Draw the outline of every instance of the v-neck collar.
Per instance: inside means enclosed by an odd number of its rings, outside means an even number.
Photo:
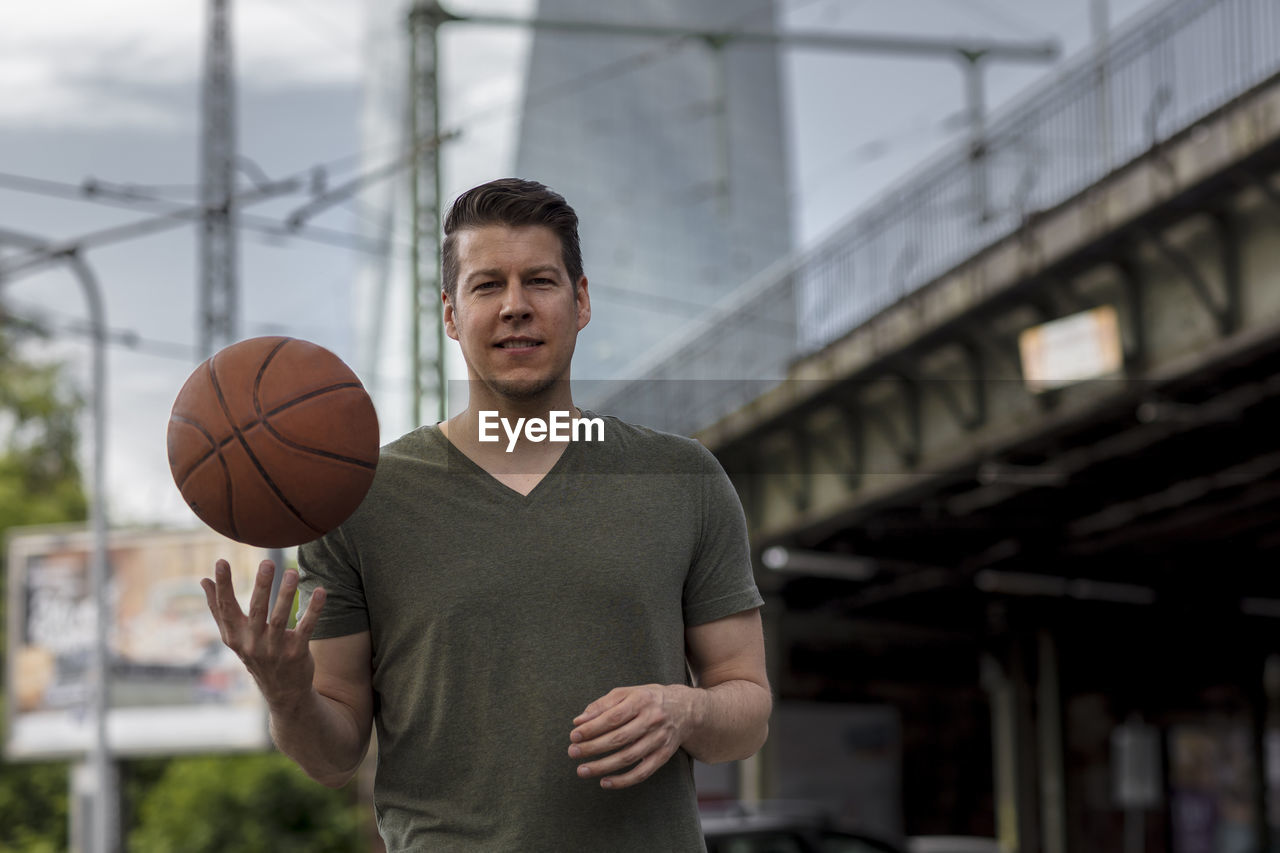
[[[517,502],[522,505],[528,505],[541,497],[549,488],[548,481],[565,473],[578,454],[577,441],[569,441],[563,452],[551,467],[528,493],[524,494],[502,482],[453,443],[436,424],[429,427],[436,440],[443,442],[446,448],[448,464],[458,464],[465,468],[482,483],[487,490],[504,500]],[[584,418],[588,416],[586,410],[580,409]]]

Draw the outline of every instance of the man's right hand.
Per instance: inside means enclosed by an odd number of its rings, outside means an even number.
[[[274,608],[268,615],[269,598],[275,567],[272,561],[264,560],[260,564],[251,595],[248,615],[243,612],[235,596],[229,564],[224,560],[217,560],[214,579],[203,578],[201,582],[211,612],[218,625],[223,643],[237,654],[255,680],[272,710],[285,710],[310,694],[316,665],[308,646],[325,599],[325,591],[319,587],[312,595],[307,609],[292,630],[287,626],[298,583],[298,573],[292,569],[285,571]]]

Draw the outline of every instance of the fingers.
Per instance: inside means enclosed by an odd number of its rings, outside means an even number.
[[[674,755],[676,748],[659,732],[653,732],[633,748],[618,754],[615,762],[600,762],[595,765],[593,775],[604,775],[600,782],[601,788],[612,789],[620,789],[630,787],[639,783],[650,777]],[[623,773],[615,772],[627,768],[631,768]]]
[[[271,614],[267,621],[267,630],[276,635],[282,634],[288,625],[299,580],[298,571],[289,568],[284,573]]]
[[[220,637],[225,645],[228,641],[229,634],[219,610],[216,583],[208,578],[202,578],[200,583],[205,594],[207,606],[217,625]]]
[[[217,617],[216,589],[214,582],[208,578],[202,578],[200,582],[201,587],[205,594],[208,607],[215,617]]]
[[[634,746],[642,742],[650,732],[652,728],[648,720],[636,716],[626,725],[595,739],[570,746],[569,751],[570,757],[575,759],[590,758],[607,755],[608,757],[596,762],[582,765],[578,768],[579,776],[586,777],[602,775],[636,763],[644,755],[630,755],[634,750]]]
[[[211,610],[215,616],[224,645],[236,654],[269,702],[278,704],[311,690],[315,672],[315,663],[308,644],[325,598],[324,591],[317,589],[308,608],[295,629],[290,631],[288,625],[299,583],[299,575],[297,569],[289,569],[282,575],[277,600],[271,604],[270,593],[276,566],[270,561],[262,561],[253,582],[248,616],[242,612],[232,589],[230,567],[223,559],[215,564],[214,580],[204,579],[200,582]]]
[[[215,617],[220,623],[239,618],[243,618],[244,614],[237,601],[233,589],[229,564],[224,560],[218,560],[215,565],[215,569],[213,585],[214,589],[214,600],[210,605]],[[206,596],[209,588],[206,586]]]
[[[581,714],[574,718],[573,723],[578,727],[571,735],[571,739],[586,739],[596,736],[600,733],[621,724],[629,718],[625,710],[619,711],[615,709],[633,695],[634,688],[616,688],[604,696],[588,705]],[[605,717],[600,716],[610,711],[614,713]]]
[[[609,789],[628,787],[646,779],[669,760],[678,747],[676,727],[665,710],[661,686],[617,688],[587,707],[574,721],[577,726],[570,734],[569,756],[574,759],[597,759],[578,766],[577,771],[580,778],[602,777],[600,785]]]
[[[269,560],[262,560],[255,578],[250,600],[248,618],[252,626],[257,627],[265,624],[270,598],[270,593],[275,571],[274,563]]]
[[[619,692],[615,689],[605,696],[588,705],[581,714],[574,718],[573,723],[579,725],[597,717],[601,712],[616,703],[609,701]]]
[[[305,611],[299,619],[295,628],[295,632],[299,639],[304,644],[308,642],[316,626],[320,613],[323,608],[327,595],[324,587],[319,587],[314,590],[310,598]]]
[[[618,749],[639,739],[652,724],[651,719],[640,717],[640,710],[635,703],[621,703],[604,715],[574,730],[569,737],[573,743],[569,751],[570,757],[583,758],[604,754]]]
[[[287,569],[283,575],[274,605],[271,604],[270,592],[275,572],[274,562],[263,560],[255,577],[247,615],[242,611],[234,592],[229,564],[224,560],[218,560],[215,565],[214,579],[203,578],[200,583],[210,610],[223,632],[224,640],[244,634],[246,638],[264,636],[269,643],[278,642],[288,631],[288,624],[299,582],[297,569]],[[325,598],[324,589],[318,588],[313,595],[309,609],[300,619],[295,629],[304,644],[313,632]]]
[[[660,728],[646,733],[629,746],[597,761],[579,766],[578,771],[579,778],[605,777],[600,780],[601,787],[612,789],[629,787],[646,779],[667,762],[675,752],[676,748],[668,733]]]
[[[576,727],[570,734],[569,756],[574,759],[591,759],[576,769],[580,778],[601,777],[600,786],[611,789],[630,787],[648,778],[666,763],[680,747],[691,718],[686,686],[650,684],[617,688],[589,705],[574,721]]]

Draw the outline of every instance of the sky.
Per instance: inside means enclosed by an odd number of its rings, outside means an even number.
[[[0,14],[0,128],[0,229],[55,243],[150,217],[156,204],[190,205],[198,181],[199,97],[206,0],[47,0],[9,5]],[[371,133],[371,113],[388,110],[386,81],[401,79],[403,7],[387,0],[233,0],[233,40],[238,93],[237,136],[245,188],[265,179],[318,175],[331,187],[395,158],[397,143]],[[954,62],[791,51],[783,58],[797,245],[811,245],[937,151],[962,138],[963,80]],[[194,524],[169,475],[164,442],[169,410],[180,386],[197,364],[196,229],[178,222],[171,230],[90,248],[85,254],[105,293],[109,329],[107,469],[110,520],[115,525]],[[353,364],[357,361],[355,280],[373,257],[368,244],[388,192],[404,187],[392,178],[322,212],[300,234],[281,236],[284,219],[309,200],[305,190],[255,206],[240,236],[241,336],[285,334],[317,341]],[[443,124],[460,133],[444,152],[444,198],[511,168],[527,40],[520,30],[455,24],[442,35]],[[1056,39],[1068,58],[1090,44],[1090,0],[783,0],[783,25],[793,30],[996,38],[1022,42]],[[83,391],[91,370],[84,300],[70,272],[56,265],[0,282],[8,311],[46,323],[54,336],[31,355],[66,362],[70,379]],[[988,103],[994,110],[1053,70],[1053,64],[992,64],[986,75]],[[531,14],[534,0],[457,0],[448,7],[457,12]],[[1160,0],[1108,0],[1110,23],[1117,27]],[[383,412],[380,394],[404,387],[404,376],[362,376]],[[89,199],[79,189],[90,179],[116,197]],[[384,439],[410,428],[394,414],[384,421]],[[17,257],[14,249],[0,246],[0,262]],[[745,18],[758,4],[743,0]]]

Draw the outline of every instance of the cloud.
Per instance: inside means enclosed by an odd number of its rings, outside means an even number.
[[[164,104],[176,92],[197,92],[203,65],[206,0],[114,0],[109,5],[97,0],[54,0],[38,4],[14,4],[5,11],[5,26],[0,32],[0,78],[6,81],[6,97],[0,100],[0,122],[43,127],[145,127],[164,129],[189,120],[189,115],[176,115]],[[363,4],[358,0],[259,0],[232,4],[233,57],[238,83],[243,88],[271,89],[355,84],[360,80],[363,45]]]

